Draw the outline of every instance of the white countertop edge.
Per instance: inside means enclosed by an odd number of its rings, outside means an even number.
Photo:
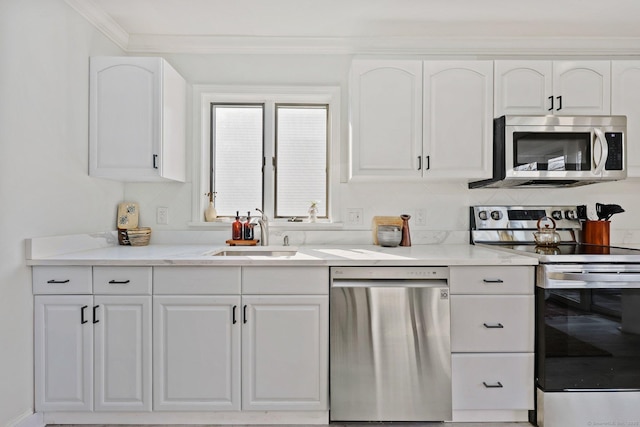
[[[72,250],[66,250],[54,255],[43,256],[45,246],[27,259],[27,265],[64,265],[157,266],[234,266],[257,265],[292,266],[439,266],[466,265],[472,266],[487,265],[537,265],[538,260],[533,257],[514,255],[486,248],[465,244],[417,245],[411,247],[386,248],[370,245],[333,245],[301,246],[296,256],[284,257],[237,256],[218,257],[212,256],[211,251],[229,249],[229,246],[213,245],[154,245],[135,247],[114,245],[82,250],[77,250],[82,244],[76,244]],[[81,243],[89,244],[80,238]],[[32,256],[38,252],[40,256]]]

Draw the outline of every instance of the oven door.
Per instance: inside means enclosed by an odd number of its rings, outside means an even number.
[[[536,294],[536,375],[538,387],[545,391],[596,390],[640,390],[640,265],[547,264],[538,267]]]

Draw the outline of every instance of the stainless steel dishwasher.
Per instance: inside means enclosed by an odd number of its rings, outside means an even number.
[[[447,421],[452,419],[449,288],[447,267],[331,267],[330,314],[330,421]]]

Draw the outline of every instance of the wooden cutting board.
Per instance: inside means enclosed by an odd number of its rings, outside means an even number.
[[[125,202],[118,204],[117,219],[117,229],[132,229],[138,227],[139,219],[139,207],[137,203],[131,202]]]
[[[377,236],[378,226],[383,225],[390,225],[399,226],[401,230],[403,225],[403,220],[398,215],[397,217],[393,216],[373,216],[372,223],[373,243],[378,246],[378,240]]]
[[[256,246],[259,241],[260,240],[233,240],[231,239],[226,241],[227,244],[231,246]]]

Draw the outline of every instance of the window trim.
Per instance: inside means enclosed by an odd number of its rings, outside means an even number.
[[[210,107],[212,103],[241,103],[290,104],[327,104],[329,108],[327,124],[328,128],[327,160],[327,209],[328,219],[319,219],[319,224],[337,222],[340,218],[340,204],[338,188],[340,183],[341,157],[340,130],[340,104],[341,96],[339,86],[241,86],[193,85],[193,113],[192,188],[191,225],[218,224],[229,226],[227,222],[204,223],[204,211],[208,205],[208,198],[203,195],[209,191],[209,168],[211,132],[210,119]],[[272,222],[287,223],[285,218],[274,218],[274,194],[265,197],[265,210]],[[265,135],[274,135],[273,123],[264,122]],[[273,173],[265,174],[270,177],[269,188],[274,188]],[[265,153],[265,157],[272,157],[275,153]],[[273,167],[268,161],[266,166]]]

